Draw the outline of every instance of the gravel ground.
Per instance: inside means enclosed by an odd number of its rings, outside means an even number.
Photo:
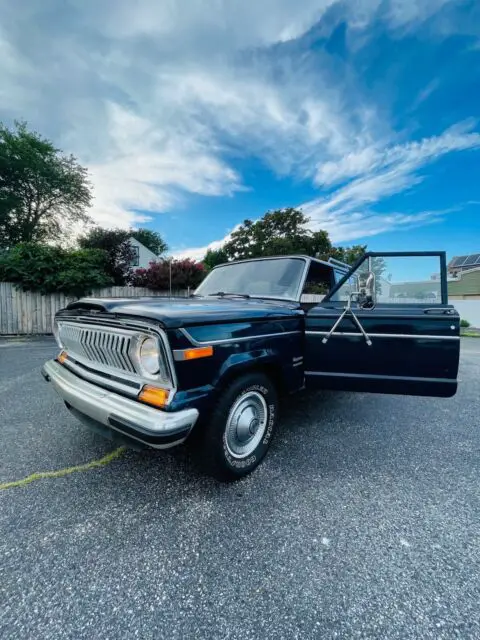
[[[109,466],[0,492],[0,636],[9,640],[161,638],[176,639],[405,638],[440,639],[480,637],[480,433],[478,420],[480,388],[480,340],[462,340],[461,384],[457,396],[449,400],[333,393],[306,394],[291,401],[269,455],[257,473],[234,485],[221,485],[199,474],[185,453],[130,452]],[[0,341],[0,423],[2,431],[0,482],[20,479],[33,472],[59,469],[96,459],[112,450],[112,445],[79,425],[40,376],[40,365],[55,352],[52,340]]]

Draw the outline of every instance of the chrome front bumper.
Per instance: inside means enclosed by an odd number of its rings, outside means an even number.
[[[166,412],[138,402],[92,384],[75,375],[55,360],[49,360],[42,369],[42,374],[46,380],[50,382],[71,411],[84,422],[92,421],[142,443],[155,448],[169,448],[185,441],[198,418],[199,413],[197,409],[191,408],[175,412]]]

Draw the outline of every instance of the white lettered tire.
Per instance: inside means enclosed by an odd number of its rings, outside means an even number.
[[[276,427],[278,408],[278,398],[275,386],[268,376],[260,372],[251,372],[234,379],[223,392],[207,423],[203,427],[200,452],[202,465],[208,474],[222,481],[234,481],[251,473],[260,463],[268,451]]]

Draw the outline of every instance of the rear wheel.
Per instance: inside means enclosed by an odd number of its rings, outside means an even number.
[[[267,453],[277,423],[278,399],[274,383],[263,373],[248,373],[234,380],[223,393],[203,430],[200,452],[202,465],[209,474],[222,481],[233,481],[247,475],[255,469]]]

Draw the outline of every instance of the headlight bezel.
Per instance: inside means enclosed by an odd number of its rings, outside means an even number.
[[[170,369],[170,365],[163,340],[158,336],[152,333],[142,333],[136,335],[134,340],[133,349],[131,353],[133,357],[135,367],[138,375],[145,379],[155,381],[169,386],[174,386],[173,374]],[[155,374],[150,367],[146,366],[141,354],[143,345],[148,341],[153,341],[155,348]]]

